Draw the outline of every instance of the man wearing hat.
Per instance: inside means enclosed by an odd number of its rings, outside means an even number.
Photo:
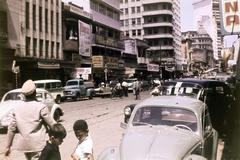
[[[47,136],[46,132],[48,127],[49,127],[56,123],[54,119],[50,115],[50,113],[46,105],[36,100],[36,86],[32,80],[27,80],[22,87],[22,93],[25,97],[25,101],[20,101],[14,109],[11,115],[12,121],[8,128],[8,136],[6,148],[5,152],[5,156],[8,156],[10,154],[13,141],[14,137],[17,132],[20,133],[18,146],[18,150],[23,151],[27,160],[33,160],[38,159],[41,151],[44,148]]]

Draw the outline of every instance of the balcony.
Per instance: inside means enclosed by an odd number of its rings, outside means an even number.
[[[101,36],[102,35],[94,35],[95,43],[98,44],[106,46],[107,46],[123,49],[124,47],[124,43],[122,41],[113,39],[113,38]]]
[[[152,23],[145,23],[143,24],[143,28],[147,28],[150,27],[148,28],[155,27],[160,27],[164,26],[173,27],[172,23],[170,22],[155,22],[157,23],[154,22]]]
[[[150,4],[159,3],[159,0],[142,0],[142,4]],[[164,3],[162,2],[167,3],[171,3],[172,5],[172,0],[161,0],[161,3]]]
[[[169,45],[162,45],[161,47],[159,46],[152,46],[149,48],[147,49],[152,51],[159,50],[172,50],[175,48],[173,46]]]
[[[170,10],[154,10],[150,11],[143,11],[142,15],[143,17],[146,16],[160,15],[164,15],[162,14],[167,15],[173,15],[173,12]]]
[[[158,33],[158,34],[144,35],[144,39],[151,39],[164,38],[173,38],[173,35],[169,33]]]

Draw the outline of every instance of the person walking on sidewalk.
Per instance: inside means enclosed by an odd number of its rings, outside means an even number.
[[[140,99],[140,91],[141,85],[139,81],[138,82],[138,78],[134,83],[133,81],[133,93],[135,96],[135,100],[136,100]]]
[[[22,93],[25,97],[25,101],[20,101],[13,110],[13,111],[10,115],[12,119],[10,124],[8,128],[7,139],[7,144],[5,150],[5,156],[9,156],[11,152],[11,147],[16,133],[19,133],[19,142],[17,148],[24,153],[26,160],[34,160],[38,159],[43,148],[44,148],[47,136],[47,129],[57,122],[52,118],[52,117],[47,106],[42,103],[37,101],[36,96],[36,86],[32,80],[27,80],[22,87]]]

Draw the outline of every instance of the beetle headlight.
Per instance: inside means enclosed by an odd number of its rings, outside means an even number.
[[[125,109],[124,107],[124,114],[128,116],[131,115],[131,108],[130,107],[126,107]]]

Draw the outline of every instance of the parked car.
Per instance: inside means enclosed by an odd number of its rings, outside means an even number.
[[[89,88],[89,83],[84,82],[84,80],[80,79],[72,79],[67,81],[63,92],[64,94],[62,98],[64,100],[70,99],[76,101],[80,100],[82,98],[87,98],[92,99],[95,93],[94,88],[90,87]]]
[[[61,103],[63,94],[63,89],[61,80],[53,79],[46,79],[44,80],[38,80],[34,81],[35,84],[37,88],[41,88],[45,89],[51,93],[55,100],[57,104]]]
[[[21,93],[21,89],[14,89],[4,94],[3,98],[1,99],[0,108],[0,129],[8,128],[6,127],[9,125],[9,121],[10,117],[8,117],[10,111],[21,101],[25,100],[25,98],[23,94]],[[50,112],[52,117],[57,121],[59,121],[61,117],[64,113],[59,104],[56,104],[52,95],[46,90],[37,88],[36,91],[36,96],[37,100],[42,102],[43,103],[48,106]]]
[[[161,87],[161,94],[164,95],[169,95],[188,96],[193,97],[200,100],[204,102],[208,105],[210,114],[211,116],[212,123],[214,127],[219,133],[221,136],[225,134],[226,126],[228,122],[231,117],[231,113],[233,110],[233,106],[234,98],[231,92],[230,88],[225,82],[216,80],[202,79],[177,79],[179,80],[175,80],[164,82],[164,83]]]
[[[110,147],[102,152],[98,158],[98,160],[118,160],[122,159],[127,160],[142,160],[146,159],[151,160],[175,160],[179,159],[183,160],[190,159],[189,157],[201,157],[201,159],[215,160],[217,151],[218,139],[218,132],[212,127],[209,112],[206,104],[194,98],[178,96],[159,96],[146,99],[135,106],[131,114],[128,124],[123,123],[122,126],[126,128],[119,147]]]
[[[124,79],[124,81],[128,83],[128,91],[133,91],[133,82],[137,81],[137,78],[130,78],[128,79]]]
[[[94,89],[95,91],[95,95],[103,98],[106,97],[110,97],[112,93],[112,89],[109,85],[109,84],[102,83],[101,82],[100,87]]]

